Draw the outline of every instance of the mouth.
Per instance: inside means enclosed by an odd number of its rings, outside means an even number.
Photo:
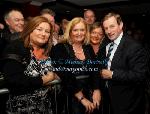
[[[82,39],[84,37],[79,36],[75,37],[78,39]]]
[[[97,37],[92,37],[94,38],[90,38],[97,41],[98,40],[100,39]]]
[[[109,37],[112,37],[116,34],[109,34]]]
[[[45,40],[45,37],[38,37],[39,39],[44,40]]]

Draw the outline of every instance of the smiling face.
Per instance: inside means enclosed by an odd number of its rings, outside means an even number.
[[[82,43],[84,41],[86,33],[86,28],[84,23],[82,22],[80,22],[76,24],[72,29],[70,33],[70,36],[74,44],[75,43]]]
[[[24,27],[24,18],[21,12],[17,11],[13,10],[15,11],[11,11],[8,15],[8,16],[5,20],[6,24],[8,25],[10,30],[12,33],[17,32],[22,32]]]
[[[90,32],[90,40],[91,44],[95,45],[99,45],[103,38],[104,38],[104,34],[102,29],[103,28],[99,27],[94,29]]]
[[[92,10],[88,10],[84,12],[84,18],[86,23],[89,24],[93,24],[95,21],[95,15],[93,11]]]
[[[109,39],[113,41],[113,40],[117,39],[120,34],[123,30],[122,27],[123,29],[123,23],[122,22],[118,23],[117,24],[117,19],[113,16],[111,17],[110,17],[103,22],[103,25],[105,32]]]
[[[50,35],[50,28],[51,30],[49,23],[43,22],[39,24],[33,31],[33,32],[30,33],[30,41],[33,46],[40,47],[47,43],[49,39]]]

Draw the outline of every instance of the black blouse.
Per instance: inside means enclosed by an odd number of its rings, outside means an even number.
[[[59,44],[58,44],[52,48],[51,53],[52,62],[54,67],[54,70],[62,80],[62,82],[71,92],[75,93],[81,90],[89,88],[94,90],[95,89],[99,89],[99,85],[100,81],[99,82],[100,77],[98,72],[99,70],[95,59],[95,55],[93,50],[91,46],[89,45],[83,45],[82,47],[84,52],[85,58],[85,60],[81,60],[77,59],[73,50],[73,46],[68,43],[61,43]],[[86,76],[90,77],[87,80],[86,84],[77,78],[78,77],[83,77],[83,76],[87,77]],[[84,80],[86,80],[85,78]]]

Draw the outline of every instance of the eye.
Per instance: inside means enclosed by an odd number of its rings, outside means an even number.
[[[83,32],[86,30],[84,29],[79,30]]]
[[[17,22],[22,21],[24,21],[24,19],[15,18],[14,20]]]
[[[90,34],[97,35],[103,35],[101,33],[97,32],[93,32]]]
[[[50,31],[46,30],[45,31],[46,33],[50,33]]]
[[[74,32],[75,32],[78,30],[76,29],[71,30]]]
[[[91,34],[95,35],[96,33],[95,32],[91,32]]]
[[[36,28],[36,30],[41,31],[43,30],[40,28]]]
[[[114,28],[116,26],[112,25],[111,24],[110,28]]]

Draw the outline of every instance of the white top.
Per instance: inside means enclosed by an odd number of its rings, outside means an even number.
[[[123,31],[115,41],[114,39],[114,43],[113,50],[112,49],[111,54],[108,61],[108,67],[107,67],[110,71],[111,63],[111,62],[113,58],[118,46],[120,43],[121,39],[123,35]],[[110,42],[106,47],[106,55],[107,55],[109,47],[110,47]]]

